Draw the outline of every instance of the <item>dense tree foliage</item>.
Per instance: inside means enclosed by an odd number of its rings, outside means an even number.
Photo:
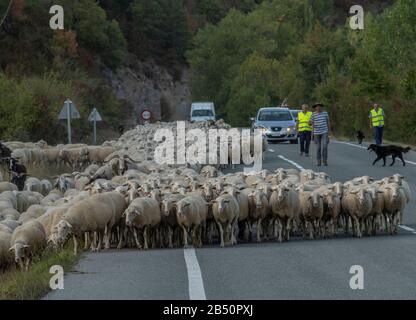
[[[211,99],[218,105],[220,114],[235,125],[247,125],[249,117],[254,116],[257,109],[266,106],[277,106],[286,98],[291,107],[299,108],[302,103],[312,103],[318,99],[326,104],[333,120],[335,134],[351,136],[356,129],[368,130],[368,114],[371,102],[377,102],[387,110],[387,138],[402,141],[416,143],[416,129],[412,123],[416,123],[416,56],[414,51],[416,12],[416,2],[412,0],[398,0],[383,11],[377,8],[372,13],[367,9],[365,20],[365,31],[354,31],[350,29],[346,9],[343,19],[339,8],[349,9],[349,1],[335,3],[329,0],[310,1],[304,0],[271,0],[264,2],[248,13],[232,11],[216,25],[209,25],[201,29],[194,38],[193,47],[187,55],[193,72],[192,91],[195,99]],[[378,4],[374,1],[366,1],[367,8]]]
[[[416,114],[413,110],[416,99],[416,56],[414,52],[416,5],[414,0],[385,0],[382,5],[377,0],[361,0],[366,11],[365,30],[352,32],[347,21],[348,10],[356,1],[348,0],[123,0],[60,0],[65,10],[65,30],[52,31],[49,27],[49,8],[56,2],[51,0],[15,0],[4,23],[0,28],[0,139],[36,139],[41,137],[52,142],[64,141],[64,129],[55,117],[66,97],[73,99],[83,114],[83,119],[73,124],[78,137],[85,136],[91,130],[85,119],[91,107],[98,107],[108,121],[107,125],[115,127],[126,115],[124,103],[116,99],[103,80],[102,69],[114,69],[135,59],[151,59],[174,70],[178,70],[178,65],[189,64],[192,72],[192,92],[195,99],[211,100],[216,103],[219,115],[235,125],[246,125],[259,107],[279,105],[285,98],[293,108],[319,99],[327,105],[337,134],[350,135],[354,130],[367,128],[369,104],[376,100],[387,110],[388,138],[416,143]],[[7,7],[9,1],[0,1],[0,20]]]

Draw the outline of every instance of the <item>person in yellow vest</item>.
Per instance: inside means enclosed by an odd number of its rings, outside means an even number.
[[[383,109],[378,106],[378,104],[374,103],[373,108],[370,112],[369,118],[370,120],[370,128],[372,128],[374,132],[375,141],[377,145],[382,145],[383,141],[383,134],[385,123],[385,114]]]
[[[303,104],[305,105],[302,105],[302,111],[298,113],[297,130],[298,134],[299,132],[300,142],[300,149],[301,147],[300,155],[302,156],[305,154],[307,158],[308,156],[309,158],[309,153],[312,136],[312,127],[310,124],[311,119],[313,114],[312,112],[308,110],[309,108],[307,104]]]

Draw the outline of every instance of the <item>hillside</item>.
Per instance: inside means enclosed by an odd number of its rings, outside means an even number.
[[[0,113],[0,139],[36,140],[41,138],[53,143],[65,141],[64,124],[57,121],[56,116],[66,97],[70,97],[81,111],[82,119],[73,122],[75,140],[90,142],[91,128],[86,117],[94,106],[102,113],[105,121],[99,125],[100,141],[112,137],[120,124],[130,127],[138,123],[140,112],[145,109],[151,110],[155,120],[171,120],[182,119],[187,115],[191,99],[207,99],[216,102],[219,114],[235,125],[245,125],[248,118],[260,105],[275,105],[287,97],[290,104],[296,106],[306,101],[321,100],[330,105],[340,135],[365,126],[365,115],[368,103],[374,99],[385,105],[388,111],[397,110],[401,118],[412,120],[404,110],[414,102],[414,63],[402,68],[402,62],[412,62],[407,45],[412,31],[405,25],[414,20],[411,0],[386,1],[360,0],[366,11],[366,32],[350,32],[346,25],[348,9],[356,1],[256,0],[103,0],[64,0],[60,2],[65,10],[65,31],[53,31],[49,29],[49,9],[54,1],[14,0],[10,11],[0,29]],[[398,50],[388,49],[381,40],[385,36],[380,26],[384,23],[393,31],[394,26],[403,26],[403,32],[389,38]],[[409,142],[414,134],[391,133],[390,138]],[[0,1],[0,17],[6,10],[9,1]],[[347,122],[342,121],[344,116],[349,117]]]

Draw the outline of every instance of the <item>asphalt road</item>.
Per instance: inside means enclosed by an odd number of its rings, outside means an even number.
[[[416,276],[414,267],[416,263],[416,196],[406,209],[404,225],[399,235],[394,237],[382,235],[360,239],[342,236],[335,239],[309,241],[297,238],[282,244],[272,242],[257,244],[243,244],[223,249],[216,246],[197,249],[158,250],[145,252],[127,250],[85,255],[76,268],[77,272],[65,274],[64,290],[50,292],[45,299],[183,299],[233,300],[247,299],[416,299]],[[314,151],[311,158],[300,158],[298,146],[285,144],[271,145],[263,167],[268,169],[301,167],[326,172],[336,181],[344,181],[363,175],[369,175],[377,179],[397,173],[403,174],[411,186],[414,196],[416,186],[416,152],[411,152],[405,157],[409,162],[405,168],[398,164],[393,167],[370,166],[375,156],[354,144],[331,142],[329,167],[315,167]],[[364,271],[364,290],[354,290],[350,289],[350,267],[360,265]]]

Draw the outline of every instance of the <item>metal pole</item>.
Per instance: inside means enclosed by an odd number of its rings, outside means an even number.
[[[96,139],[96,121],[94,118],[94,145],[96,145],[97,144]]]
[[[68,144],[72,144],[71,129],[71,118],[70,105],[70,101],[68,100],[66,101],[67,109],[67,120],[68,138]]]

